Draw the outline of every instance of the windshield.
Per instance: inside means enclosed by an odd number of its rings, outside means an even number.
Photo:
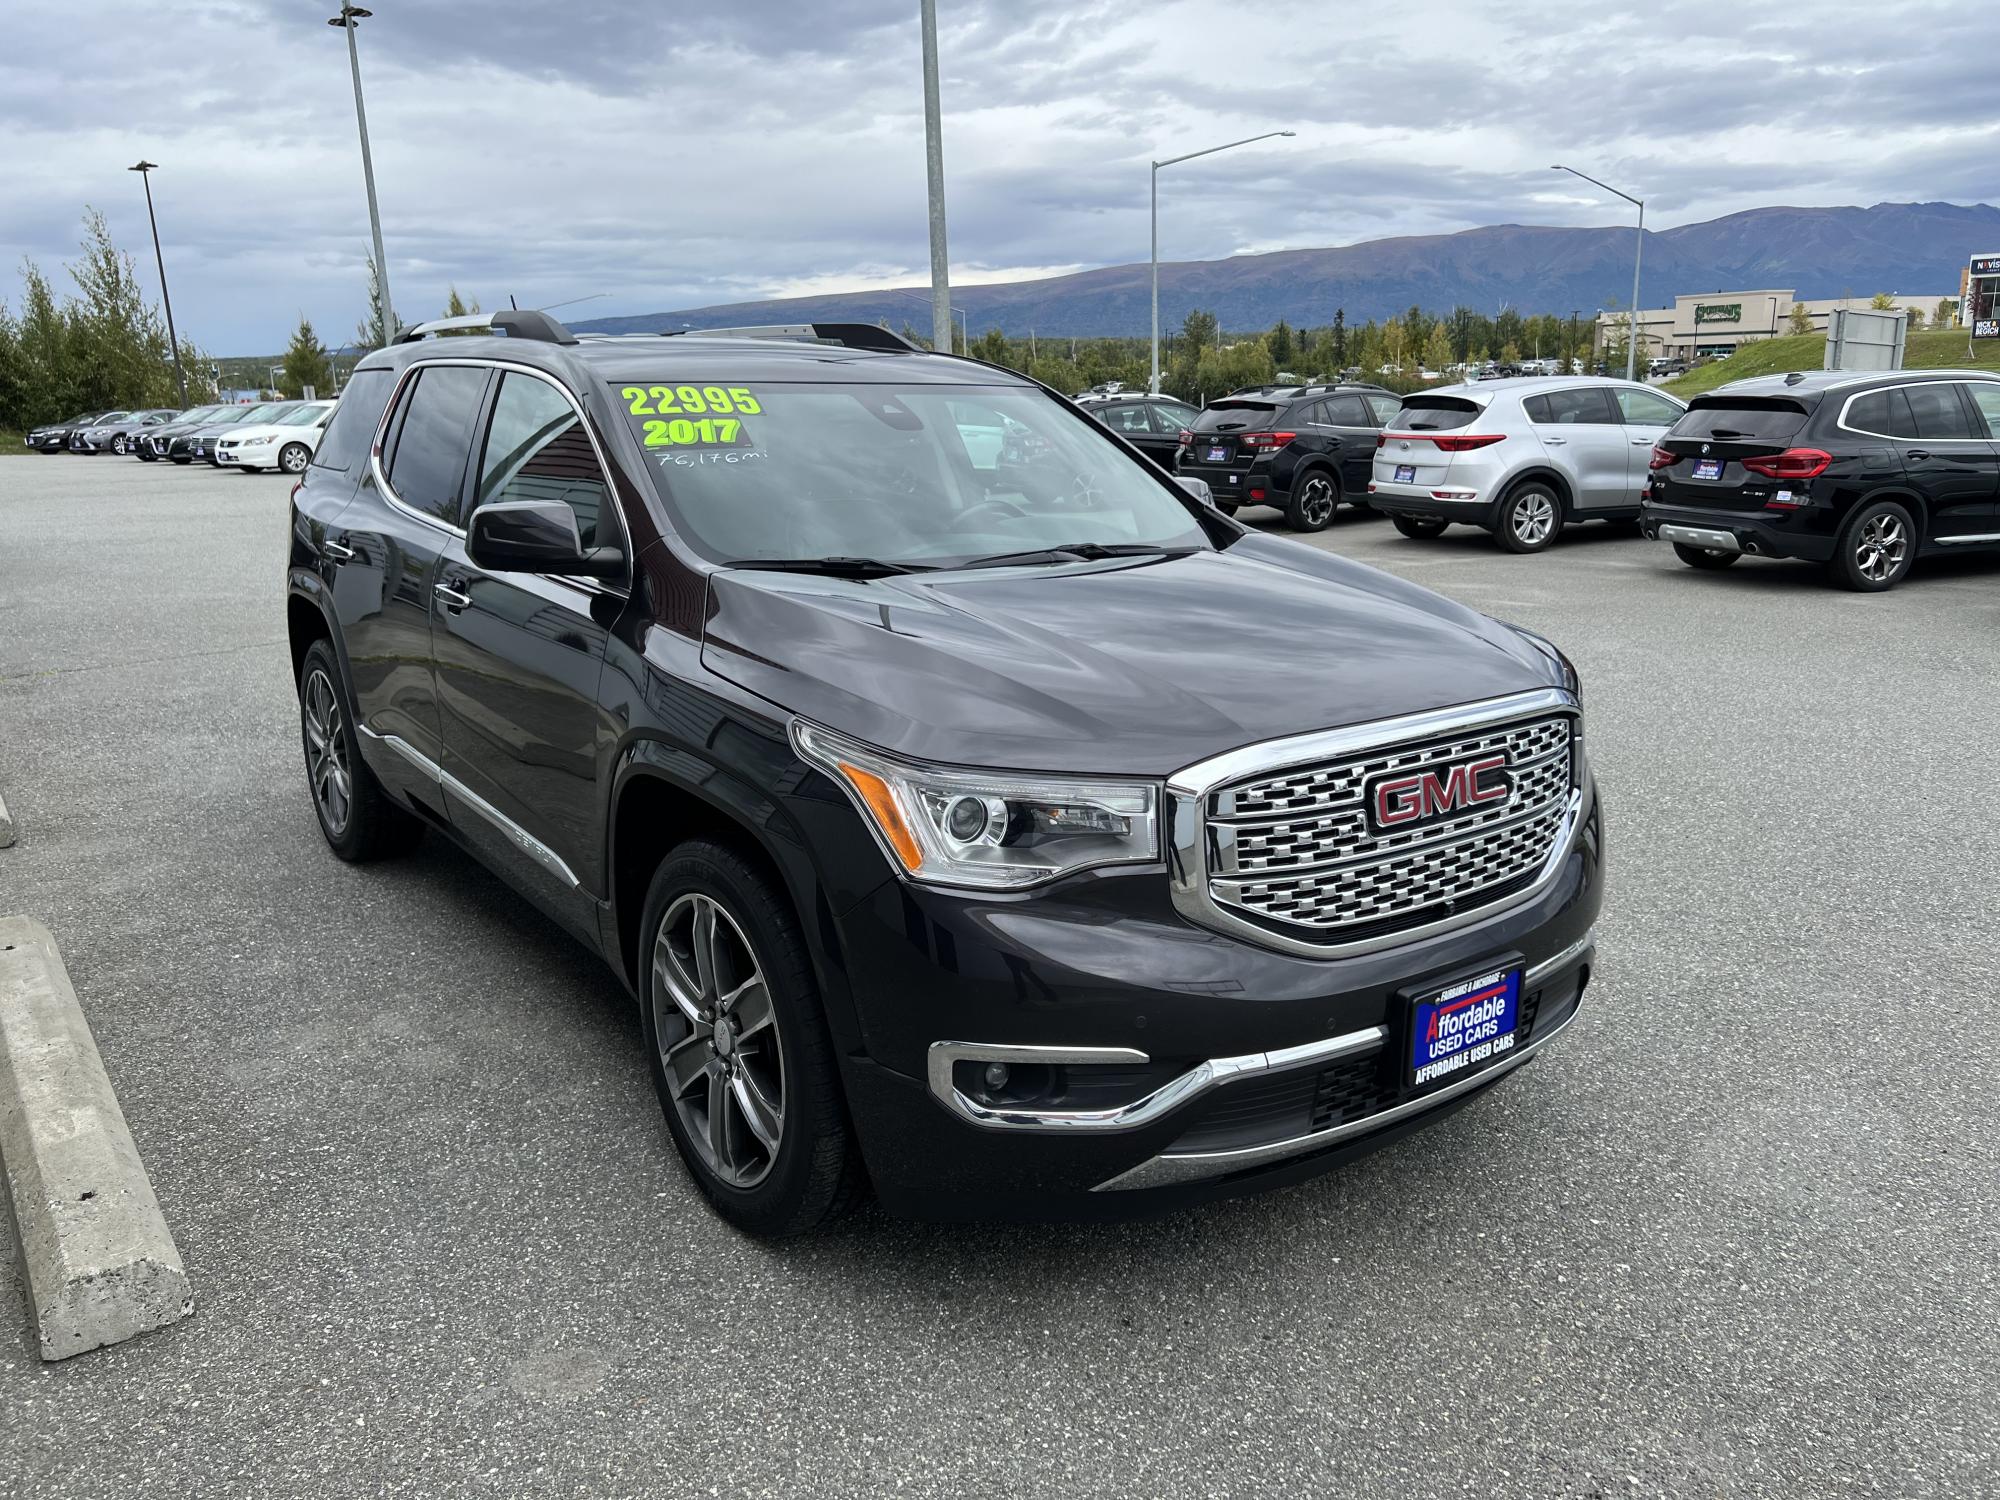
[[[1036,389],[1008,386],[765,383],[748,386],[613,385],[677,528],[705,553],[724,561],[841,557],[944,568],[992,555],[1082,544],[1206,548],[1207,536],[1174,491],[1100,431]]]

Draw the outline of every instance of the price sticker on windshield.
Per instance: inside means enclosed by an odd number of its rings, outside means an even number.
[[[650,449],[725,448],[748,446],[752,441],[745,418],[760,415],[763,409],[756,395],[746,387],[678,385],[622,386],[620,394],[638,425],[643,445]]]

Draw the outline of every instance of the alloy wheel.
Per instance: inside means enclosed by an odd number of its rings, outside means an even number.
[[[114,453],[123,456],[127,450],[127,440],[122,434],[113,439],[111,446]]]
[[[742,928],[720,903],[699,891],[677,897],[661,921],[653,958],[652,1008],[661,1065],[682,1129],[705,1165],[723,1182],[735,1188],[752,1188],[771,1172],[783,1137],[785,1078],[777,1018],[763,970]]]
[[[1903,565],[1908,546],[1907,530],[1900,517],[1886,512],[1869,518],[1862,526],[1857,539],[1854,553],[1856,568],[1871,583],[1883,583],[1894,577]]]
[[[306,451],[301,445],[293,444],[284,448],[280,455],[280,465],[284,472],[291,474],[301,473],[307,467],[308,457]]]
[[[1329,479],[1316,474],[1307,479],[1301,489],[1299,499],[1302,516],[1311,527],[1318,528],[1330,521],[1336,506],[1334,487]]]
[[[337,836],[345,830],[352,806],[352,785],[341,706],[332,682],[324,671],[316,668],[307,676],[301,695],[303,722],[306,742],[309,780],[318,809],[330,832]]]
[[[1524,495],[1513,507],[1509,524],[1516,538],[1526,546],[1535,547],[1544,543],[1553,531],[1556,517],[1554,504],[1549,495],[1536,491]]]

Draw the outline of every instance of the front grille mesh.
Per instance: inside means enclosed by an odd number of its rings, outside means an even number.
[[[1209,889],[1214,902],[1268,924],[1307,930],[1321,941],[1380,936],[1475,908],[1517,891],[1548,858],[1562,829],[1573,782],[1572,720],[1566,713],[1548,716],[1244,781],[1210,794],[1206,804]],[[1512,785],[1507,799],[1413,828],[1370,833],[1364,797],[1377,777],[1444,767],[1497,753],[1505,756]]]

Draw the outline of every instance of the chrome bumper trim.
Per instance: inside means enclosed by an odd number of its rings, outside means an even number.
[[[1729,531],[1667,523],[1661,523],[1656,530],[1660,540],[1719,552],[1738,553],[1743,548],[1735,535]]]
[[[1122,1191],[1167,1186],[1224,1176],[1318,1150],[1388,1126],[1438,1106],[1459,1095],[1492,1082],[1518,1068],[1570,1025],[1580,1008],[1580,1002],[1563,1020],[1519,1049],[1513,1056],[1438,1090],[1367,1117],[1317,1132],[1276,1142],[1224,1151],[1159,1154],[1098,1185],[1093,1192]],[[1594,951],[1594,930],[1555,956],[1529,969],[1523,983],[1535,981],[1581,960]]]

